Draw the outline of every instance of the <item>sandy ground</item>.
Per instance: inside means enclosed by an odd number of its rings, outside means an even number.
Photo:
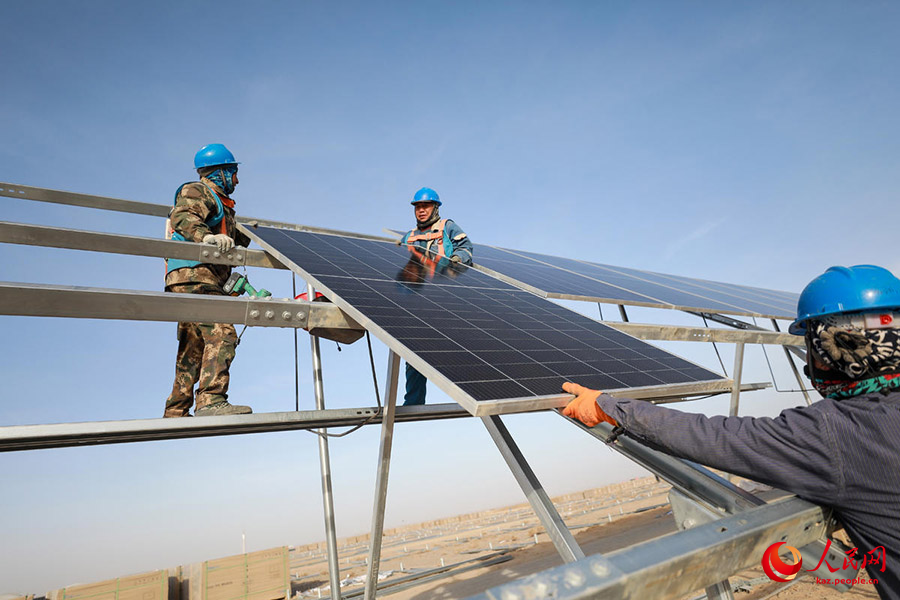
[[[528,505],[524,504],[385,531],[380,570],[383,578],[381,585],[397,582],[401,583],[378,594],[396,600],[448,600],[466,598],[508,581],[561,565],[562,561]],[[677,530],[667,502],[668,485],[649,477],[552,499],[586,555],[605,553],[670,533]],[[761,600],[772,597],[785,600],[874,599],[878,597],[872,585],[858,585],[845,594],[806,578],[787,586],[771,582],[758,566],[737,574],[730,579],[732,585],[740,584],[735,593],[736,600]],[[292,548],[291,561],[295,599],[329,597],[329,582],[324,544]],[[338,540],[343,593],[347,595],[362,589],[368,551],[367,536]],[[478,559],[505,561],[479,567]],[[686,598],[704,597],[701,590]],[[442,576],[430,573],[444,567]]]

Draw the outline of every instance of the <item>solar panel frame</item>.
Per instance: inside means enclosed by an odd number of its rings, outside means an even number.
[[[429,344],[418,347],[415,326],[407,317],[392,315],[391,319],[406,319],[406,323],[395,323],[392,328],[408,326],[410,335],[401,339],[374,321],[387,318],[385,312],[378,312],[377,302],[367,304],[367,294],[361,291],[355,294],[347,292],[349,277],[317,274],[313,259],[305,260],[306,265],[300,265],[261,235],[259,229],[241,227],[248,235],[292,270],[308,281],[473,415],[479,416],[536,410],[563,406],[572,396],[561,392],[542,394],[535,390],[547,390],[551,382],[555,382],[554,391],[558,389],[560,378],[566,379],[569,375],[550,371],[553,376],[547,376],[534,366],[542,351],[540,340],[528,339],[528,335],[515,342],[522,346],[490,355],[497,360],[495,364],[478,365],[479,370],[495,369],[522,388],[522,396],[478,400],[473,394],[485,392],[493,381],[456,382],[439,369],[449,370],[453,365],[444,362],[443,367],[432,366],[435,352],[443,352],[441,359],[469,360],[473,353],[467,348],[461,348],[455,356],[452,340],[445,342],[446,349],[434,351],[435,338],[429,337]],[[678,357],[630,336],[612,336],[607,326],[475,270],[471,274],[482,278],[475,287],[458,285],[469,294],[473,288],[490,303],[492,292],[508,301],[539,302],[542,310],[555,311],[603,330],[604,334],[615,340],[629,340],[627,345],[651,349],[662,357],[657,363],[659,376],[644,374],[644,380],[651,379],[660,383],[630,387],[622,382],[637,381],[638,371],[625,371],[608,376],[608,380],[619,385],[615,388],[604,386],[606,391],[624,393],[637,398],[685,396],[731,389],[732,382],[694,363]],[[384,279],[365,279],[365,286],[376,290],[381,283],[396,287],[397,264],[381,265],[379,258],[368,257],[373,269],[380,269]],[[471,299],[455,300],[442,296],[441,303],[451,302],[471,312],[470,321],[490,333],[492,325],[489,320],[478,321],[478,307],[471,306]],[[665,364],[667,360],[690,366],[682,369],[685,373],[693,373],[694,381],[671,382],[673,366]],[[554,329],[550,326],[523,313],[511,312],[514,317],[539,328]],[[442,294],[456,285],[452,280],[430,285],[439,286]],[[272,228],[259,228],[267,231],[280,232],[290,240],[294,232]],[[438,320],[447,312],[444,308],[434,311],[429,320]],[[511,356],[518,352],[528,358],[517,364]],[[428,311],[427,303],[411,307],[417,311]],[[417,303],[423,299],[404,296],[404,302]],[[572,354],[574,363],[579,350],[574,348],[563,352]],[[596,369],[592,381],[607,376]],[[520,363],[532,369],[519,371],[515,365]],[[345,287],[341,293],[334,290],[339,282]],[[430,335],[431,329],[422,328],[422,335]],[[297,232],[296,235],[330,235]],[[599,351],[595,349],[592,355],[596,360]],[[506,327],[503,335],[510,335]],[[699,379],[700,375],[713,377]],[[574,338],[570,344],[578,345]]]

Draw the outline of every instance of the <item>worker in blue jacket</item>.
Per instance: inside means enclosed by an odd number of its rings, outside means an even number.
[[[406,233],[399,243],[406,246],[417,255],[417,263],[433,263],[439,265],[449,262],[471,265],[473,256],[473,246],[467,235],[454,221],[440,218],[439,209],[442,203],[436,191],[425,186],[416,192],[411,203],[413,207],[416,220],[416,228]],[[404,405],[420,405],[425,403],[426,389],[426,378],[414,368],[406,364],[406,392],[404,398]]]
[[[812,502],[832,508],[858,550],[857,561],[866,556],[866,568],[881,598],[900,599],[900,280],[885,269],[868,264],[851,267],[832,267],[805,287],[799,299],[797,319],[790,325],[790,333],[805,336],[808,364],[804,370],[823,399],[810,406],[785,410],[775,418],[708,416],[687,413],[633,399],[615,398],[573,383],[565,383],[562,389],[576,396],[563,412],[591,427],[603,421],[624,429],[624,433],[664,452],[790,491]]]

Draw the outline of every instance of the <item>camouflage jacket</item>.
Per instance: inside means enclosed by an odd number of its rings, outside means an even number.
[[[184,185],[175,201],[175,205],[170,213],[171,227],[189,241],[201,243],[206,235],[221,233],[220,226],[216,226],[213,232],[205,222],[217,212],[217,202],[207,186],[214,187],[211,181],[202,180],[206,185],[197,182]],[[231,267],[224,265],[201,264],[196,266],[177,269],[168,273],[165,280],[166,288],[189,283],[205,283],[220,287],[226,282],[231,273]],[[234,240],[237,246],[249,246],[250,239],[236,229],[235,214],[233,209],[223,205],[225,213],[224,220],[226,233]]]

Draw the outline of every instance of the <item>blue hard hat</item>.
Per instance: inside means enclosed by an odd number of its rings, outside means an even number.
[[[440,201],[438,193],[432,189],[427,187],[423,187],[416,192],[411,203],[413,205],[420,202],[434,202],[437,206],[441,206],[442,202]]]
[[[206,167],[222,165],[234,165],[241,164],[236,161],[234,156],[223,144],[213,143],[202,147],[196,154],[194,158],[194,168],[198,169]]]
[[[834,266],[810,282],[801,293],[798,303],[797,319],[790,325],[789,332],[796,335],[804,335],[806,330],[806,320],[837,314],[875,311],[900,308],[900,281],[889,270],[873,265],[857,265],[850,267]]]

